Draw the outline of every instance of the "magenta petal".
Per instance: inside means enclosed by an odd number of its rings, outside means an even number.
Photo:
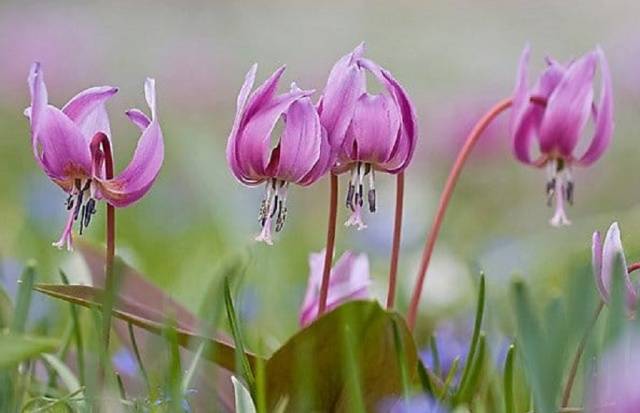
[[[336,148],[341,147],[355,108],[356,101],[366,91],[366,79],[364,71],[355,62],[364,54],[364,44],[361,44],[350,53],[344,56],[335,64],[330,73],[323,93],[322,102],[319,108],[321,123],[327,130],[331,147]]]
[[[145,96],[152,113],[152,120],[141,136],[131,161],[125,169],[117,176],[110,180],[99,180],[101,195],[111,204],[117,207],[124,207],[136,201],[146,194],[155,180],[163,163],[164,155],[164,149],[163,136],[156,115],[155,83],[153,79],[148,79],[145,83]]]
[[[609,297],[613,281],[614,271],[616,267],[616,261],[621,258],[623,269],[623,280],[628,302],[630,306],[635,302],[637,293],[633,284],[627,271],[627,266],[621,240],[619,226],[615,221],[607,231],[602,251],[602,264],[601,277],[602,287]]]
[[[595,116],[596,120],[595,131],[591,142],[586,152],[578,161],[582,166],[587,166],[598,160],[602,155],[610,143],[613,133],[614,124],[613,117],[613,99],[612,82],[609,67],[603,52],[599,47],[597,53],[600,64],[601,72],[601,87],[600,102]]]
[[[371,72],[385,88],[394,99],[400,114],[401,123],[400,134],[396,140],[396,145],[393,150],[389,159],[377,167],[393,174],[398,173],[405,169],[411,161],[417,141],[418,135],[418,129],[416,112],[414,106],[405,90],[389,72],[370,60],[362,58],[357,62]]]
[[[334,163],[334,158],[331,147],[328,140],[328,135],[326,129],[321,128],[321,141],[319,157],[312,169],[307,173],[308,174],[296,183],[303,186],[311,185],[327,173]]]
[[[233,174],[237,179],[246,184],[254,184],[257,183],[248,178],[242,169],[240,168],[238,158],[239,154],[237,148],[238,130],[243,119],[247,99],[255,81],[255,79],[257,68],[257,64],[253,64],[245,77],[245,80],[241,88],[237,99],[236,112],[233,127],[228,139],[226,151],[226,157]]]
[[[570,159],[574,149],[590,115],[593,98],[592,80],[595,74],[596,60],[596,53],[590,53],[570,65],[561,81],[548,99],[544,117],[540,129],[540,143],[542,152],[550,152],[557,149],[562,156]]]
[[[529,101],[530,95],[528,88],[528,64],[530,53],[530,48],[527,44],[521,55],[519,62],[515,89],[513,93],[513,100],[510,121],[510,131],[513,141],[513,148],[514,154],[519,161],[528,164],[532,164],[530,148],[532,140],[536,131],[535,128],[539,116],[532,110],[532,106]]]
[[[314,106],[309,98],[303,98],[292,103],[286,113],[286,122],[279,146],[279,159],[276,173],[276,177],[289,182],[297,182],[303,179],[308,172],[314,167],[320,156],[322,135],[319,118]]]
[[[118,92],[118,88],[107,86],[89,88],[81,92],[74,97],[62,108],[62,112],[66,114],[80,129],[85,137],[85,141],[89,144],[94,135],[100,131],[110,137],[110,127],[108,115],[106,111],[105,102]]]
[[[271,154],[270,146],[271,134],[277,122],[296,100],[312,95],[313,91],[305,91],[297,89],[265,100],[263,96],[254,93],[247,106],[246,123],[240,126],[239,136],[236,142],[236,149],[239,155],[238,160],[239,167],[249,176],[266,176],[266,170]],[[252,106],[257,100],[262,102],[260,106]],[[277,87],[277,81],[272,87]],[[251,110],[252,115],[248,115]],[[265,89],[269,91],[270,87]]]
[[[602,245],[600,233],[597,231],[593,233],[592,240],[592,264],[593,272],[597,288],[601,296],[602,300],[608,301],[609,297],[608,285],[606,285],[602,277],[602,260],[603,256]]]
[[[369,298],[368,288],[370,284],[369,263],[366,254],[356,255],[348,250],[340,258],[332,269],[330,275],[330,283],[326,309],[330,310],[350,300]],[[301,326],[307,326],[317,317],[319,302],[319,293],[321,285],[324,262],[324,251],[311,254],[309,259],[310,273],[307,290],[300,312],[300,322]]]
[[[400,114],[393,98],[385,93],[378,95],[363,94],[358,100],[352,121],[348,131],[349,139],[357,142],[355,158],[352,160],[360,160],[378,163],[383,163],[388,160],[399,136],[400,122]]]

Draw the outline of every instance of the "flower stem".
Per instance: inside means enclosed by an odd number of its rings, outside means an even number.
[[[567,380],[563,394],[562,403],[561,407],[564,408],[568,406],[570,399],[571,393],[577,372],[582,355],[583,354],[589,337],[604,306],[604,302],[600,301],[592,319],[585,332],[579,344],[575,354]]]
[[[413,330],[415,325],[418,307],[426,274],[443,219],[460,174],[471,152],[482,133],[491,122],[501,113],[509,108],[512,104],[512,98],[505,98],[492,107],[476,124],[468,136],[464,145],[460,151],[448,177],[439,201],[438,208],[426,241],[424,247],[415,287],[414,288],[408,314],[407,320],[409,328]]]
[[[338,178],[336,174],[331,173],[330,178],[330,196],[329,213],[327,233],[325,255],[322,280],[320,293],[318,313],[318,317],[322,315],[326,310],[330,276],[334,248],[337,216],[338,186]]]
[[[107,202],[106,229],[105,277],[105,284],[103,310],[103,324],[102,329],[105,353],[108,350],[110,335],[111,313],[114,301],[115,288],[117,284],[115,279],[114,272],[115,242],[115,229],[116,225],[115,218],[115,208]],[[96,149],[101,149],[104,155],[105,175],[105,179],[112,179],[114,175],[113,157],[110,142],[106,135],[102,133],[97,133],[94,137],[91,144]]]
[[[397,278],[397,274],[401,236],[403,212],[404,186],[404,172],[400,172],[397,176],[396,187],[396,197],[393,240],[391,254],[389,274],[389,280],[387,300],[387,309],[393,309],[395,301]]]

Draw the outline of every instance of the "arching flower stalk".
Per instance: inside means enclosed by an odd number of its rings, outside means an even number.
[[[589,166],[600,158],[610,143],[613,131],[613,108],[612,85],[609,69],[604,54],[600,48],[564,65],[550,58],[547,59],[547,66],[532,89],[528,85],[528,63],[530,51],[528,47],[522,52],[514,96],[510,127],[514,145],[514,153],[517,159],[526,164],[547,169],[546,195],[549,206],[555,201],[555,212],[550,222],[554,226],[570,225],[565,209],[565,202],[572,205],[574,198],[574,185],[572,170],[575,166]],[[590,118],[594,120],[594,134],[586,151],[581,156],[575,152],[582,134]],[[601,89],[599,102],[594,101],[593,82],[598,64],[600,65]],[[533,139],[538,139],[540,154],[535,160],[532,156],[530,148]],[[529,101],[533,95],[546,100],[546,105],[540,105]]]
[[[272,231],[280,232],[284,226],[287,214],[287,191],[290,183],[304,186],[311,185],[326,173],[330,167],[331,155],[326,131],[322,128],[317,111],[310,98],[312,90],[303,90],[292,84],[289,92],[276,95],[278,84],[284,72],[284,66],[279,69],[249,96],[255,80],[257,65],[253,65],[245,77],[245,81],[238,95],[236,116],[228,141],[226,153],[228,162],[233,174],[241,183],[251,186],[265,184],[265,195],[259,210],[259,222],[262,230],[255,240],[273,244]],[[276,138],[277,143],[272,148],[271,141],[274,128],[280,119],[284,122],[283,134]]]
[[[48,104],[48,95],[40,64],[36,63],[32,66],[28,80],[32,104],[24,111],[30,122],[32,146],[35,159],[48,177],[69,195],[65,204],[68,211],[67,222],[60,238],[54,245],[59,248],[65,247],[70,251],[73,247],[73,226],[76,222],[80,233],[89,225],[98,201],[102,200],[114,207],[125,207],[137,201],[147,193],[158,175],[164,156],[163,136],[156,115],[155,83],[153,79],[147,79],[145,86],[145,96],[152,114],[151,118],[135,108],[127,112],[128,117],[141,129],[142,133],[132,159],[128,166],[117,177],[107,176],[107,168],[113,165],[111,153],[109,121],[105,106],[106,101],[117,92],[116,88],[107,86],[90,88],[73,97],[61,110]]]

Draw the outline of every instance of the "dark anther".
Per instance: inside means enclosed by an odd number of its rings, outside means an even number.
[[[363,200],[364,192],[364,187],[362,183],[360,183],[358,189],[357,205],[360,207],[362,207],[364,203],[364,198]]]
[[[279,232],[283,229],[285,221],[286,215],[286,208],[283,204],[282,199],[279,203],[278,208],[278,212],[276,221],[275,232]]]
[[[79,230],[79,234],[82,236],[85,219],[84,220],[86,213],[86,207],[84,204],[81,209],[81,217],[79,222],[80,226]]]
[[[260,209],[259,212],[259,223],[264,227],[266,221],[267,211],[267,203],[266,199],[263,199],[261,203]]]
[[[566,185],[565,195],[566,199],[570,205],[573,205],[574,197],[574,184],[572,181],[568,181]]]
[[[555,193],[556,182],[556,178],[552,178],[551,180],[547,182],[546,187],[547,201],[547,205],[550,206],[554,195]]]
[[[369,211],[372,213],[376,212],[376,196],[375,189],[370,189],[368,192],[368,197]]]
[[[269,218],[273,218],[276,213],[278,209],[279,199],[278,195],[275,195],[273,205],[273,207],[270,213]]]
[[[95,209],[96,201],[92,198],[90,198],[87,202],[86,206],[84,207],[83,220],[84,227],[88,227],[90,223],[92,215],[96,214],[96,207]]]
[[[353,202],[353,200],[355,192],[355,187],[350,181],[348,188],[348,190],[346,200],[346,207],[352,210],[354,209]]]
[[[80,209],[83,203],[83,201],[84,191],[80,191],[77,198],[77,202],[75,206],[74,215],[74,220],[77,220],[78,216],[80,212]]]
[[[73,195],[69,195],[65,203],[66,208],[67,210],[71,210],[73,208],[74,204],[74,200],[72,196]]]

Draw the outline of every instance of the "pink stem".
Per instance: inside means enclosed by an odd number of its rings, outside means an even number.
[[[330,178],[330,196],[329,215],[327,233],[325,255],[322,281],[320,293],[318,313],[319,318],[326,310],[329,285],[333,254],[335,242],[335,238],[337,215],[338,187],[338,178],[336,174],[331,173]]]
[[[387,309],[393,309],[395,301],[397,278],[397,273],[399,258],[399,253],[401,238],[403,211],[404,185],[404,172],[397,174],[395,212],[393,238],[390,263],[388,292],[387,299]]]

